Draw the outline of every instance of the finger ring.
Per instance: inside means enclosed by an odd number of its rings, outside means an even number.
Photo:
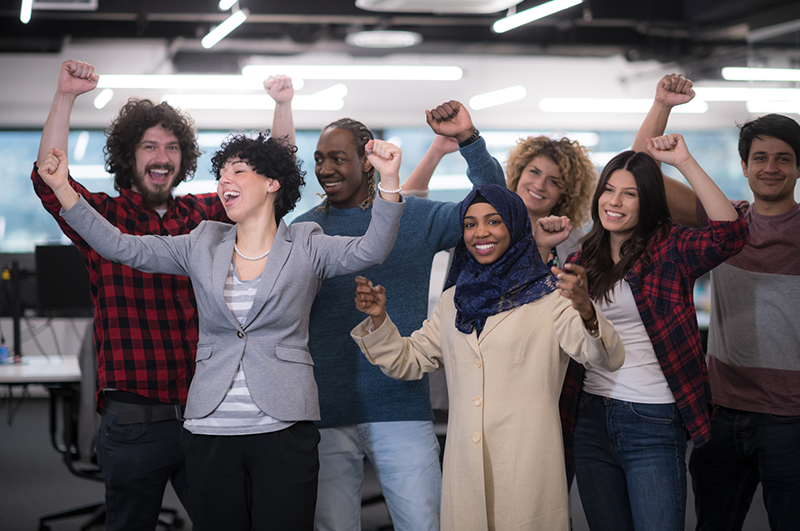
[[[582,287],[584,283],[582,279],[580,279],[579,284],[578,283],[577,287]]]

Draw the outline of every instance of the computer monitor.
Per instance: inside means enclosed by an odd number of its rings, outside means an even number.
[[[33,253],[0,253],[0,317],[11,317],[15,314],[12,306],[13,290],[10,274],[12,262],[16,262],[19,281],[20,313],[24,314],[27,309],[35,309],[37,305],[37,292],[36,281],[34,272],[35,262]]]
[[[38,245],[35,249],[36,274],[38,297],[37,314],[43,317],[88,317],[93,315],[93,306],[90,294],[90,280],[83,256],[74,245],[55,245]]]

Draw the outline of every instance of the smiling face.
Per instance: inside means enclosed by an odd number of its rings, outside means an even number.
[[[367,198],[369,191],[369,181],[367,172],[372,167],[365,157],[359,157],[353,135],[349,131],[333,127],[324,130],[320,136],[314,156],[315,162],[315,174],[326,195],[329,202],[337,208],[344,209],[357,207]]]
[[[467,209],[463,223],[463,238],[467,249],[477,262],[483,265],[492,264],[503,255],[510,245],[510,234],[500,215],[492,205],[487,203],[474,203]]]
[[[553,209],[563,197],[558,184],[561,177],[560,167],[548,157],[539,155],[531,160],[522,170],[517,186],[516,192],[524,201],[532,220],[550,215]]]
[[[790,145],[776,137],[765,136],[753,138],[746,165],[742,162],[743,171],[749,182],[757,207],[766,204],[774,211],[775,206],[778,210],[787,211],[794,206],[794,191],[798,177],[798,161],[794,152]]]
[[[612,240],[619,242],[623,241],[631,235],[639,222],[639,213],[640,207],[639,192],[634,175],[626,170],[620,169],[613,172],[609,177],[598,199],[598,210],[599,218],[604,228],[612,234]]]
[[[217,187],[217,195],[222,202],[228,216],[231,220],[238,223],[269,212],[266,206],[274,201],[274,195],[269,195],[280,187],[279,182],[257,173],[247,161],[234,157],[227,161],[220,170],[220,176]]]
[[[136,146],[134,154],[134,174],[131,189],[141,195],[146,203],[155,209],[166,208],[172,193],[172,189],[177,183],[181,165],[181,150],[178,138],[170,131],[159,125],[147,129]]]

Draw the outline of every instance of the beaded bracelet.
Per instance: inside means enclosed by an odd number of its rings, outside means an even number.
[[[379,191],[388,194],[396,194],[401,192],[402,190],[402,184],[399,188],[395,190],[387,190],[381,187],[380,183],[378,183],[377,187]]]

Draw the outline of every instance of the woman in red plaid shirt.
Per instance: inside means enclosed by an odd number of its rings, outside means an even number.
[[[574,466],[584,510],[591,530],[683,531],[686,499],[685,459],[688,436],[699,446],[708,440],[710,391],[692,297],[695,279],[742,250],[748,239],[747,225],[726,197],[690,154],[681,135],[674,134],[647,140],[649,154],[626,151],[613,158],[602,172],[592,203],[593,228],[582,242],[582,250],[570,256],[562,281],[577,282],[574,275],[585,272],[592,297],[617,330],[626,348],[626,361],[617,373],[574,365],[568,373],[561,399],[567,436],[574,429]],[[698,230],[674,225],[669,214],[661,172],[656,160],[676,167],[692,186],[712,221],[709,226]]]

